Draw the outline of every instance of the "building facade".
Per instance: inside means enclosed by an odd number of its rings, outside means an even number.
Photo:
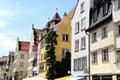
[[[9,51],[9,53],[7,63],[7,71],[8,79],[11,80],[12,80],[13,76],[14,78],[13,71],[14,59],[15,52],[11,51]]]
[[[116,56],[115,64],[116,68],[115,66],[116,71],[115,72],[120,74],[120,16],[119,18],[120,14],[120,0],[112,0],[113,4],[113,11],[112,9],[113,15],[113,21],[115,25],[115,44],[116,42],[115,53],[116,51],[115,58]],[[115,76],[117,77],[117,80],[120,80],[120,75]]]
[[[37,68],[37,60],[38,62],[37,57],[38,56],[40,55],[37,55],[38,47],[39,35],[41,31],[40,29],[36,29],[34,28],[34,24],[32,24],[32,32],[30,45],[29,49],[28,62],[28,67],[27,76],[29,77],[30,76],[34,76],[38,74],[39,73],[38,69],[39,71],[39,68]]]
[[[116,69],[118,68],[116,64],[115,65],[116,61],[116,59],[115,55],[116,57],[115,48],[116,46],[115,41],[116,43],[115,36],[116,38],[115,33],[115,28],[112,16],[112,1],[110,0],[93,0],[91,1],[90,18],[90,25],[88,29],[86,30],[89,32],[90,38],[90,72],[92,76],[91,75],[91,80],[119,80],[117,75],[118,74]]]
[[[13,80],[20,80],[26,77],[27,77],[27,72],[28,62],[28,58],[29,50],[30,42],[24,41],[19,41],[19,38],[17,38],[17,42],[16,46],[15,57],[13,69],[14,76]]]
[[[40,76],[45,77],[47,69],[47,68],[44,57],[45,53],[45,37],[47,33],[50,29],[53,29],[54,25],[58,24],[61,20],[60,16],[59,16],[58,12],[56,12],[52,20],[48,21],[48,22],[45,27],[46,28],[43,28],[41,33],[40,36],[39,49],[40,52],[38,52],[40,55],[40,68],[39,66],[40,72]]]
[[[72,31],[71,46],[71,54],[72,52],[71,56],[72,54],[71,59],[71,74],[74,79],[81,79],[79,80],[83,79],[87,80],[89,78],[84,77],[89,74],[89,37],[86,33],[86,30],[89,26],[89,12],[90,4],[90,0],[78,0],[75,10],[74,14],[71,20]]]

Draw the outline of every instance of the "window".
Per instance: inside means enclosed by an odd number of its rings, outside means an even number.
[[[93,52],[95,53],[92,53],[92,63],[97,63],[97,52]]]
[[[79,40],[75,40],[75,51],[79,51]]]
[[[78,67],[80,71],[82,68],[82,59],[80,57],[78,60]]]
[[[24,59],[24,54],[21,54],[20,57],[20,59]]]
[[[85,9],[84,3],[85,2],[81,3],[81,13],[83,13]]]
[[[120,25],[118,26],[117,27],[117,36],[119,36],[120,34]]]
[[[62,39],[64,41],[69,41],[69,35],[67,34],[63,34]]]
[[[75,59],[74,62],[74,70],[78,70],[78,59]]]
[[[79,33],[79,23],[78,21],[75,25],[75,34],[78,33]]]
[[[120,0],[118,0],[118,11],[120,8]]]
[[[108,11],[108,3],[106,1],[103,5],[103,16],[107,15]]]
[[[94,32],[92,35],[92,42],[98,41],[97,40],[97,32]]]
[[[66,51],[67,53],[68,49],[62,49],[62,56],[65,57],[66,55]]]
[[[102,49],[102,61],[108,61],[109,59],[108,53],[108,49],[104,49],[103,51]]]
[[[81,21],[81,30],[84,30],[86,27],[86,18],[83,18]]]
[[[116,54],[116,62],[119,63],[120,63],[120,52],[119,50]]]
[[[82,39],[81,37],[81,49],[85,49],[86,44],[86,40],[84,36]]]
[[[102,38],[108,37],[107,36],[107,27],[106,27],[102,29]]]
[[[24,67],[24,62],[20,62],[20,67]]]
[[[96,8],[94,11],[93,20],[94,22],[97,21],[98,13]]]
[[[83,57],[82,60],[82,67],[83,69],[87,67],[87,57]]]
[[[19,71],[19,75],[22,76],[23,76],[23,71]]]

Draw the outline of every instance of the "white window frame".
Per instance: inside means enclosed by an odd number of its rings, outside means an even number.
[[[76,23],[75,24],[75,34],[79,33],[79,22],[78,22]]]
[[[83,37],[81,39],[81,50],[85,49],[86,47],[86,39],[87,38]]]
[[[78,58],[78,69],[81,70],[82,70],[82,58]]]
[[[81,5],[81,12],[82,14],[85,10],[85,2],[82,2]]]
[[[81,19],[81,30],[85,30],[86,28],[86,17],[85,17]]]
[[[65,48],[62,48],[62,56],[65,57],[66,56],[66,52],[70,51],[69,50]]]
[[[68,42],[69,40],[69,35],[67,34],[63,34],[62,37],[62,41]]]
[[[74,59],[74,70],[77,71],[78,69],[78,59]]]
[[[75,52],[79,51],[79,39],[78,39],[76,40],[75,41]]]

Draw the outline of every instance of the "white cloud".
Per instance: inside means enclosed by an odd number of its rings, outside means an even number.
[[[15,46],[16,42],[17,41],[12,40],[9,36],[2,34],[0,34],[0,49],[1,47],[0,52],[0,56],[5,55],[7,55],[9,51],[10,50],[14,50],[16,45]]]
[[[0,21],[0,28],[3,27],[4,27],[8,24],[6,22],[2,21]]]

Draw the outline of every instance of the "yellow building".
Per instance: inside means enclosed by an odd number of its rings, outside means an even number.
[[[90,72],[92,76],[91,75],[91,80],[120,80],[115,78],[118,78],[116,77],[117,73],[116,73],[115,54],[115,28],[112,18],[112,6],[108,4],[112,2],[108,0],[109,1],[105,0],[104,2],[100,2],[96,0],[96,2],[92,4],[99,3],[97,4],[101,4],[102,5],[98,7],[100,8],[95,8],[99,6],[98,5],[94,5],[91,10],[90,19],[90,26],[87,31],[89,32],[90,38]]]
[[[61,60],[65,55],[66,51],[70,51],[69,52],[71,51],[71,19],[73,15],[74,11],[74,9],[72,10],[67,14],[65,12],[64,17],[61,21],[61,18],[60,18],[58,13],[57,12],[51,21],[47,23],[46,27],[43,29],[43,33],[41,35],[45,36],[43,35],[45,35],[46,31],[48,28],[51,29],[55,30],[58,36],[57,39],[57,45],[55,45],[55,53],[56,59],[57,61],[61,61]],[[43,39],[41,36],[42,39],[41,39],[40,43],[41,47],[39,48],[41,48],[40,52],[41,50],[40,55],[40,76],[45,77],[46,72],[47,68],[45,64],[44,56],[45,50],[44,36]],[[57,22],[54,20],[59,20],[58,23],[54,23]]]

